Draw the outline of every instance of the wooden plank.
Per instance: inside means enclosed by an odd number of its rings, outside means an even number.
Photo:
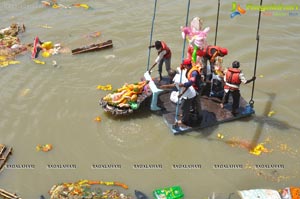
[[[19,197],[15,194],[10,193],[2,189],[0,189],[0,196],[2,196],[6,199],[22,199]]]
[[[231,113],[231,107],[232,99],[230,99],[228,104],[226,104],[224,108],[220,108],[220,100],[216,98],[211,98],[206,96],[202,96],[201,99],[202,111],[203,117],[202,121],[193,120],[193,124],[190,126],[183,125],[175,126],[175,120],[176,104],[170,101],[169,96],[170,98],[170,93],[164,93],[159,97],[160,101],[160,105],[163,109],[162,114],[165,122],[168,126],[173,134],[178,134],[190,131],[197,130],[217,125],[221,124],[221,123],[240,119],[244,117],[250,116],[254,113],[254,109],[252,109],[248,103],[241,97],[240,102],[239,113],[235,117]],[[193,115],[191,115],[191,118],[197,118]],[[182,119],[179,115],[177,119]]]
[[[8,147],[10,148],[4,150],[3,153],[0,154],[0,171],[1,171],[8,159],[9,155],[13,154],[12,153],[12,147]]]
[[[101,43],[97,44],[93,44],[91,45],[78,48],[72,50],[72,54],[74,55],[83,53],[88,52],[98,51],[99,50],[113,47],[112,40],[108,40],[108,41]]]

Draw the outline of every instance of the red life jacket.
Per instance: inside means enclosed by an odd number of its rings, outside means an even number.
[[[159,52],[158,50],[158,54],[164,50],[166,50],[166,55],[165,53],[164,58],[169,59],[171,56],[171,51],[168,46],[167,46],[165,42],[161,41],[162,47],[162,48]]]
[[[239,86],[241,83],[241,79],[240,81],[239,75],[241,72],[241,70],[237,68],[228,68],[228,71],[226,73],[226,81],[225,83],[224,89],[238,90],[239,88],[229,86],[231,85],[225,84],[227,83],[234,85],[235,85]]]
[[[216,49],[219,53],[221,47],[220,46],[216,46],[208,45],[206,49],[204,51],[206,55],[206,56],[211,57],[213,56],[213,53],[211,51],[212,49]]]

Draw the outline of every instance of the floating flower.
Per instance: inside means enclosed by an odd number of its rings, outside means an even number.
[[[94,120],[94,121],[98,122],[102,122],[100,121],[102,120],[100,116],[97,116]]]
[[[262,142],[261,144],[259,144],[253,149],[249,151],[251,154],[259,156],[259,154],[260,156],[262,152],[266,152],[264,153],[271,152],[266,148],[264,146]]]
[[[223,139],[224,137],[224,135],[220,133],[218,133],[217,136],[219,139]]]
[[[44,65],[46,63],[44,61],[36,60],[38,59],[33,59],[33,60],[35,63]]]
[[[268,117],[272,117],[276,112],[272,110],[272,112],[271,110],[268,114]]]
[[[52,144],[49,144],[41,145],[40,144],[36,146],[36,150],[39,151],[47,152],[51,150],[52,150],[53,147]]]
[[[102,90],[107,91],[108,90],[112,90],[112,85],[109,84],[104,86],[102,85],[98,85],[97,88],[98,90]]]

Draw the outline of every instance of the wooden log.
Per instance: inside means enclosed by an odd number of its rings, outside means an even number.
[[[108,40],[108,41],[101,43],[97,44],[93,44],[91,45],[78,48],[72,50],[72,54],[74,55],[83,53],[88,52],[98,51],[99,50],[113,47],[112,40]]]
[[[10,193],[2,189],[0,189],[0,196],[2,196],[6,199],[22,199],[19,197],[15,194]]]

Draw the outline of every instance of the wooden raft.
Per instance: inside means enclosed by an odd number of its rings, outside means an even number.
[[[12,147],[7,148],[5,145],[1,144],[0,145],[0,171],[1,171],[5,164],[8,159],[9,156],[12,152]]]
[[[15,194],[10,193],[2,189],[0,189],[0,195],[1,197],[0,198],[7,199],[22,199],[19,197]]]
[[[72,50],[72,55],[73,55],[89,52],[98,51],[103,49],[112,48],[113,46],[112,40],[108,40],[108,41],[102,43],[94,44],[78,48]]]
[[[254,113],[254,109],[252,109],[248,103],[241,97],[240,100],[239,114],[235,116],[232,115],[231,110],[232,100],[230,96],[229,103],[225,105],[223,109],[220,106],[220,100],[216,98],[206,97],[208,96],[202,96],[201,99],[202,111],[203,117],[202,121],[198,121],[194,119],[191,126],[187,126],[183,124],[179,126],[180,125],[175,125],[176,104],[170,101],[170,93],[168,92],[166,93],[162,93],[159,97],[159,106],[163,108],[162,114],[165,122],[168,126],[173,134],[178,134],[190,131],[197,130],[220,124],[224,122],[231,121],[250,116]],[[181,107],[179,105],[179,115],[180,115],[181,111]],[[196,118],[196,116],[191,115],[191,119]],[[182,118],[178,115],[177,119],[179,120]]]

